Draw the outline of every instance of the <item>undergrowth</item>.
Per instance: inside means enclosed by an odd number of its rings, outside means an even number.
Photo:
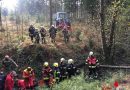
[[[126,74],[124,71],[120,71],[112,72],[108,71],[107,73],[106,71],[99,81],[98,79],[96,80],[93,79],[89,80],[91,79],[86,79],[86,81],[83,75],[83,72],[81,75],[70,78],[72,79],[67,79],[61,82],[59,83],[61,84],[55,84],[51,90],[102,90],[103,85],[109,86],[113,88],[115,87],[113,85],[115,81],[118,81],[119,83],[126,77],[125,73]],[[42,87],[38,87],[37,90],[50,90],[50,89]]]

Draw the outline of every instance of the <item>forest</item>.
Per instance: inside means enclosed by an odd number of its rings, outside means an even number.
[[[130,20],[130,0],[0,0],[0,76],[2,72],[7,77],[11,71],[16,71],[17,74],[16,81],[14,77],[14,89],[15,90],[130,90],[130,75],[129,71],[130,67]],[[61,61],[65,64],[67,69],[71,63],[75,67],[78,72],[70,78],[70,74],[74,71],[67,71],[66,69],[67,74],[66,79],[57,83],[57,80],[53,74],[55,70],[53,70],[55,66],[59,69],[60,74],[59,79],[64,75],[61,75],[62,71],[61,69]],[[33,82],[37,84],[33,89],[31,88],[28,89],[25,87],[19,86],[16,83],[23,79],[26,87],[26,82],[25,77],[23,77],[24,71],[31,68],[35,75],[35,79]],[[44,66],[49,66],[52,70],[50,77],[50,81],[49,88],[45,86],[48,86],[43,79],[44,75]],[[96,59],[95,64],[89,65],[89,59],[91,55]],[[10,59],[8,67],[6,67],[6,63],[3,60],[7,58]],[[98,73],[96,78],[91,78],[95,72]],[[0,86],[0,90],[13,90],[13,89],[1,89]],[[94,69],[89,67],[95,66]],[[89,77],[89,74],[93,74]],[[33,75],[32,72],[30,77]],[[61,60],[64,59],[64,62]],[[1,86],[1,80],[0,83]]]

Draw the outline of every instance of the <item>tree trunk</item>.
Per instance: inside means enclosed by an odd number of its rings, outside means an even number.
[[[112,20],[112,22],[111,26],[112,24],[111,29],[110,35],[109,48],[108,46],[109,50],[109,55],[112,56],[112,48],[114,44],[114,38],[116,25],[116,19],[117,13],[116,10]],[[111,63],[113,63],[113,59],[114,58],[110,57]]]
[[[50,5],[50,27],[52,24],[52,0],[49,1]]]
[[[117,11],[114,12],[114,16],[113,16],[111,25],[110,34],[110,38],[108,43],[106,43],[106,39],[105,28],[105,5],[104,7],[105,3],[105,0],[101,0],[100,5],[100,11],[101,9],[100,17],[101,31],[102,40],[103,48],[104,57],[105,61],[109,64],[113,64],[113,57],[112,59],[113,56],[112,55],[113,51],[112,50],[114,43],[114,37],[115,33],[116,23]]]
[[[2,31],[2,20],[1,9],[1,0],[0,1],[0,28]]]
[[[100,0],[100,23],[101,33],[102,39],[103,49],[104,59],[106,60],[110,60],[108,59],[109,57],[107,50],[108,50],[106,40],[105,34],[106,36],[105,31],[105,15],[104,11],[105,13],[104,6],[104,0]]]

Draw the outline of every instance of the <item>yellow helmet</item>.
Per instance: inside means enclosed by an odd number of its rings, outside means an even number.
[[[47,66],[46,67],[50,64],[48,62],[44,62],[43,66]]]
[[[54,67],[58,67],[58,63],[54,63],[53,65]]]
[[[33,69],[31,67],[27,67],[27,71],[31,71]]]

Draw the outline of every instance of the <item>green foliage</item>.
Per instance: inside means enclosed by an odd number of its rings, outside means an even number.
[[[114,88],[113,85],[115,81],[119,81],[118,82],[122,81],[123,77],[125,77],[124,71],[111,72],[109,70],[108,72],[104,72],[104,75],[101,80],[94,80],[86,79],[86,82],[83,75],[83,72],[81,75],[70,78],[72,79],[67,79],[62,82],[59,83],[61,84],[57,84],[53,85],[53,88],[51,89],[56,90],[101,90],[103,84],[107,84],[111,86],[113,88]],[[46,88],[42,88],[40,89],[49,90]]]
[[[36,23],[41,23],[46,20],[43,20],[46,18],[42,16],[44,15],[37,15]]]
[[[98,6],[99,8],[98,4],[99,6],[99,0],[81,0],[83,6],[85,10],[87,10],[91,15],[92,13],[92,16],[96,13],[98,12]]]
[[[79,0],[64,0],[65,4],[65,9],[69,12],[76,12],[77,7],[78,7],[76,2]]]

